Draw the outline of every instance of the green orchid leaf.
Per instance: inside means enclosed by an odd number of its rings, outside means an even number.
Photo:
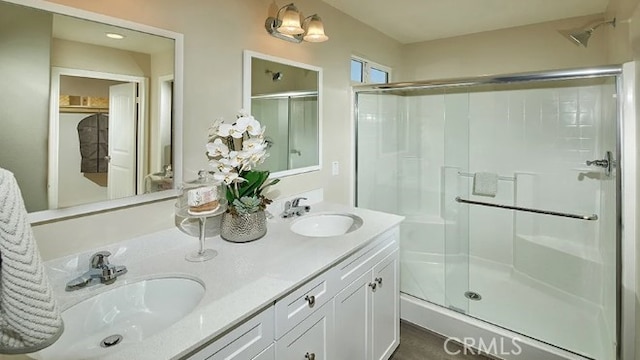
[[[253,196],[257,195],[258,190],[264,183],[267,179],[269,174],[265,171],[248,171],[241,176],[247,180],[239,189],[239,193],[240,197],[245,196]]]

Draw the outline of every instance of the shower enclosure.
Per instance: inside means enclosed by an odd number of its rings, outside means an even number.
[[[251,97],[251,107],[253,115],[257,117],[268,130],[271,136],[266,138],[271,156],[266,159],[263,167],[273,172],[312,166],[318,164],[318,94],[316,90],[308,92],[291,92],[262,95],[255,95]]]
[[[605,360],[616,360],[620,321],[620,258],[621,181],[620,140],[622,123],[618,99],[621,76],[620,66],[596,69],[463,80],[356,87],[355,92],[357,131],[356,206],[404,215],[406,219],[401,226],[401,290],[403,297],[441,306],[445,314],[462,314],[508,330],[519,338],[534,339],[568,355]],[[514,352],[494,344],[495,355],[507,358]]]

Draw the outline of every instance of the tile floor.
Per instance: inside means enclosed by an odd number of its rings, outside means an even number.
[[[459,350],[458,354],[448,354],[445,350],[445,339],[440,336],[409,323],[402,321],[400,329],[401,334],[399,347],[389,360],[491,360],[489,358],[479,355],[464,354],[461,347],[452,343],[447,343],[447,348],[450,352],[455,353]]]

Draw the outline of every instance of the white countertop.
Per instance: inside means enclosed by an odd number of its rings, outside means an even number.
[[[147,235],[95,250],[108,250],[113,254],[109,259],[112,264],[127,266],[128,272],[111,285],[98,285],[71,292],[63,290],[66,282],[87,270],[89,258],[95,251],[91,251],[46,262],[45,266],[62,310],[102,291],[143,279],[173,275],[183,275],[198,278],[205,284],[206,292],[199,304],[190,314],[171,326],[139,343],[118,349],[105,349],[103,359],[179,359],[271,304],[298,286],[332,266],[366,244],[371,240],[402,221],[400,216],[328,203],[320,203],[312,206],[311,213],[334,212],[353,213],[363,218],[363,226],[349,234],[328,238],[311,238],[298,235],[290,231],[288,226],[297,218],[289,219],[273,218],[268,221],[268,231],[266,236],[254,242],[239,244],[224,241],[219,236],[208,238],[204,247],[217,250],[219,254],[214,259],[200,263],[187,262],[183,256],[198,248],[198,239],[187,235],[175,228]]]

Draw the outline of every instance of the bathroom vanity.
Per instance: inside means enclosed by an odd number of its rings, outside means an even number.
[[[197,240],[173,229],[147,235],[100,249],[111,251],[111,263],[127,266],[128,272],[111,285],[98,285],[71,292],[64,292],[64,283],[83,271],[92,252],[52,260],[45,264],[63,311],[86,299],[93,299],[107,291],[157,278],[182,278],[200,282],[206,291],[194,309],[165,328],[151,333],[123,334],[122,342],[112,347],[99,347],[99,339],[111,332],[125,331],[105,323],[106,332],[98,334],[92,349],[74,349],[73,356],[83,356],[82,352],[107,359],[244,359],[248,360],[287,359],[388,359],[399,343],[399,225],[403,217],[326,203],[313,205],[309,215],[291,219],[274,218],[269,220],[267,236],[257,241],[244,244],[228,243],[217,237],[207,239],[207,247],[219,251],[217,258],[201,263],[191,263],[184,260],[184,255],[197,247]],[[319,237],[302,236],[291,231],[292,224],[314,214],[348,214],[362,219],[362,226],[343,235]],[[64,353],[70,347],[66,346],[58,350],[54,348],[38,358],[73,358]],[[154,300],[141,297],[141,307]],[[141,296],[132,290],[128,296]]]

